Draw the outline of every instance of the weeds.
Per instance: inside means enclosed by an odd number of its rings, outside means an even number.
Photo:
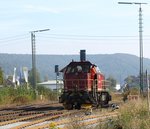
[[[121,114],[117,120],[112,120],[110,123],[109,121],[105,123],[103,129],[149,129],[150,127],[150,118],[149,118],[147,106],[145,101],[139,100],[141,101],[135,101],[126,103],[120,110],[120,114]],[[109,124],[110,126],[107,125]]]
[[[4,87],[0,88],[0,105],[13,104],[28,104],[34,101],[37,101],[35,100],[36,96],[35,98],[35,93],[33,89],[31,88],[27,89],[26,87],[20,86],[22,87],[17,87],[19,88],[15,89],[12,87]],[[55,92],[54,92],[47,88],[40,86],[39,85],[37,89],[40,96],[42,94],[47,102],[47,100],[52,100],[54,100],[52,101],[56,100],[57,97]]]

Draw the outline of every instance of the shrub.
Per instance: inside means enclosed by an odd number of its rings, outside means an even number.
[[[146,101],[132,101],[134,102],[129,102],[124,105],[120,110],[120,114],[121,114],[117,120],[112,120],[111,122],[107,122],[104,127],[103,129],[122,129],[120,128],[125,129],[149,129],[150,127],[150,118],[148,113],[148,109],[147,106]],[[107,125],[109,124],[110,126]]]
[[[26,87],[27,86],[19,86],[21,87],[17,87],[17,89],[15,89],[12,87],[4,87],[0,88],[0,103],[1,105],[6,104],[26,104],[36,100],[34,88],[33,90],[31,86],[28,90]],[[46,99],[44,100],[57,100],[57,94],[56,92],[42,86],[38,86],[37,88],[37,92],[38,90],[39,95],[44,95],[42,96]]]
[[[12,87],[4,87],[0,88],[0,103],[1,105],[6,104],[18,103],[18,102],[23,104],[24,103],[22,102],[27,103],[28,100],[28,103],[33,100],[34,100],[34,93],[32,89],[29,90],[23,87],[19,87],[16,89],[15,89]]]
[[[43,86],[39,86],[37,87],[38,93],[39,95],[43,95],[45,99],[49,100],[53,100],[53,101],[57,100],[57,95],[56,91],[52,91],[52,90]]]
[[[16,96],[18,97],[14,98],[12,102],[18,104],[28,104],[31,100],[32,99],[28,97],[30,96]]]

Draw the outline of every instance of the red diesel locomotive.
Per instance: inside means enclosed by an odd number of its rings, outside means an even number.
[[[60,103],[63,103],[65,109],[71,109],[75,108],[76,109],[80,109],[82,105],[86,104],[90,104],[94,106],[99,106],[103,107],[108,106],[109,101],[111,100],[111,97],[107,90],[106,92],[106,87],[105,78],[103,74],[99,71],[98,67],[90,62],[85,60],[85,50],[81,50],[80,55],[80,57],[81,61],[77,62],[72,61],[72,62],[67,65],[63,70],[64,88],[63,94],[61,95],[59,99]]]

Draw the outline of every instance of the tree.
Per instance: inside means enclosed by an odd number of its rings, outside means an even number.
[[[139,85],[139,77],[133,76],[127,76],[129,77],[125,78],[124,82],[126,83],[124,84],[128,84],[130,88],[131,87],[138,87]]]
[[[33,79],[32,70],[30,70],[29,73],[29,77],[28,78],[29,82],[33,87]],[[40,76],[40,72],[39,74],[38,70],[36,70],[36,83],[42,82],[41,81]]]
[[[0,66],[0,85],[2,85],[4,80],[2,68]]]
[[[110,84],[110,89],[115,89],[117,82],[116,78],[115,80],[114,77],[110,76],[106,79]]]

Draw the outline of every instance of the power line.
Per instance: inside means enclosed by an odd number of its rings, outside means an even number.
[[[125,37],[129,38],[130,37],[140,37],[137,35],[138,36],[135,35],[131,36],[127,35],[123,36],[124,35],[120,36],[122,35],[102,35],[104,36],[100,35],[80,35],[72,34],[74,35],[66,34],[39,34],[42,35],[52,36],[63,37],[94,37],[98,38],[107,37],[115,37],[120,38]],[[150,35],[146,35],[143,37],[150,37]]]
[[[9,37],[7,37],[0,39],[1,42],[1,40],[4,41],[2,40],[14,39],[21,37],[28,36],[27,34],[23,34],[21,35],[17,35]]]
[[[68,37],[59,37],[45,36],[38,36],[41,38],[47,38],[52,39],[65,40],[93,40],[94,42],[94,40],[98,41],[111,40],[116,40],[114,41],[119,40],[123,41],[124,39],[124,41],[133,40],[140,40],[137,38],[138,39],[133,38],[135,39],[127,38],[126,39],[124,38],[125,39],[119,38],[115,39],[117,38],[82,38]],[[146,40],[150,40],[150,39],[143,39]]]
[[[27,39],[29,37],[21,37],[23,38],[18,38],[10,39],[6,39],[2,41],[0,41],[0,43],[9,42],[13,42],[18,40]]]
[[[51,36],[55,36],[59,37],[57,36],[62,37],[86,37],[91,38],[92,37],[96,38],[109,37],[139,37],[137,36],[109,36],[103,35],[105,36],[92,35],[77,35],[63,34],[45,34]],[[42,34],[41,33],[41,35],[42,35]]]
[[[111,41],[109,40],[114,41],[129,41],[138,40],[138,36],[128,36],[126,35],[124,36],[116,35],[111,36],[107,35],[109,36],[104,35],[106,36],[90,35],[79,35],[73,34],[75,35],[65,34],[41,34],[37,37],[42,38],[51,39],[66,40],[79,40],[84,41],[82,40],[97,41]],[[28,34],[21,34],[23,35],[19,35],[8,37],[7,37],[0,39],[0,45],[8,45],[9,43],[21,40],[28,39],[30,40]],[[150,35],[144,35],[145,39],[144,37],[144,40],[150,40],[149,37],[150,39]]]
[[[10,46],[10,43],[11,45],[14,45],[14,44],[20,44],[20,42],[18,42],[19,40],[18,41],[16,40],[15,41],[12,41],[10,42],[9,40],[8,42],[3,42],[3,43],[0,43],[0,46]],[[22,38],[22,39],[20,39],[20,40],[28,41],[28,40],[26,40],[26,38]],[[11,44],[12,42],[15,42],[15,43]],[[25,39],[25,40],[24,39]],[[17,42],[16,42],[17,41]]]

